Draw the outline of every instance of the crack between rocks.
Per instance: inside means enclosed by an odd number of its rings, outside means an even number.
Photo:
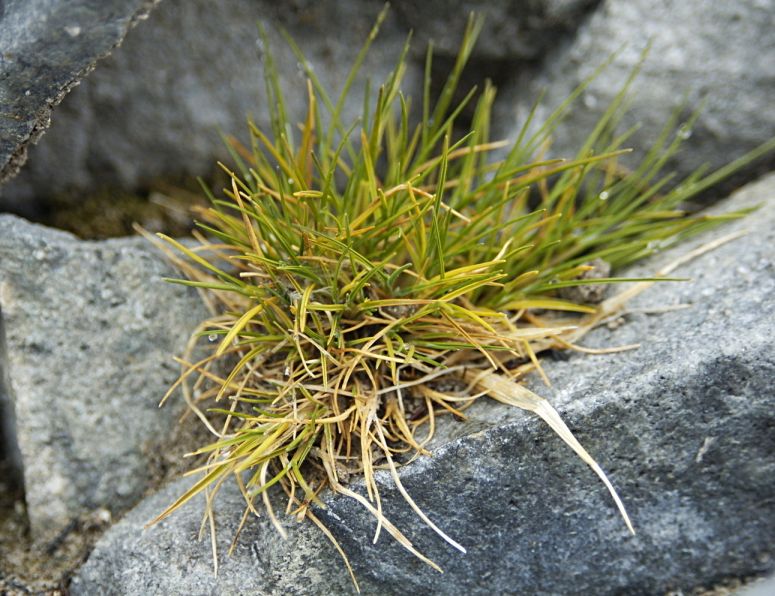
[[[0,305],[0,467],[4,472],[4,482],[12,488],[23,488],[23,466],[21,454],[16,436],[15,414],[14,401],[10,379],[10,374],[2,312]]]

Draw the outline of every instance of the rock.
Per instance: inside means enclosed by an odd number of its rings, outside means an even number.
[[[719,207],[725,211],[764,203],[758,214],[715,231],[711,238],[747,227],[750,233],[684,265],[675,272],[694,281],[658,284],[631,304],[625,323],[614,330],[604,326],[585,339],[585,345],[596,347],[642,342],[640,350],[545,361],[545,367],[556,389],[535,388],[553,401],[581,442],[609,473],[632,517],[638,534],[630,536],[600,481],[538,419],[487,400],[470,409],[470,421],[461,424],[444,417],[431,457],[420,458],[401,470],[402,482],[423,511],[469,551],[464,555],[447,546],[412,513],[385,473],[378,474],[384,512],[415,544],[445,570],[440,576],[386,536],[373,546],[374,520],[349,498],[326,496],[327,510],[317,512],[348,553],[365,594],[445,594],[538,593],[651,594],[711,587],[731,578],[766,574],[775,568],[772,538],[775,532],[774,406],[775,338],[775,203],[766,200],[775,192],[775,175],[740,191]],[[209,543],[196,541],[202,509],[201,498],[149,530],[142,527],[185,490],[189,480],[175,482],[140,504],[104,536],[70,585],[72,593],[311,594],[352,592],[346,571],[335,551],[311,524],[298,525],[283,518],[290,538],[283,542],[264,517],[246,525],[232,558],[223,556],[243,509],[237,490],[226,487],[216,509],[222,563],[217,579],[212,573]],[[642,275],[681,255],[710,237],[705,235],[634,270]],[[661,309],[660,314],[647,314],[643,308]]]
[[[135,503],[152,483],[158,446],[169,443],[179,409],[157,409],[159,400],[179,372],[171,356],[181,352],[193,327],[207,315],[196,292],[160,281],[162,276],[174,274],[155,247],[142,238],[83,243],[70,235],[28,223],[12,216],[0,216],[0,315],[6,350],[0,350],[0,370],[7,379],[1,388],[0,402],[11,403],[16,423],[7,425],[8,442],[19,447],[25,494],[33,537],[49,539],[79,515],[103,507],[116,514]]]
[[[324,536],[307,524],[287,523],[289,538],[283,542],[265,516],[250,523],[231,557],[223,557],[239,524],[244,501],[238,490],[230,482],[219,497],[219,512],[217,516],[219,551],[222,555],[217,578],[213,574],[213,561],[208,540],[197,541],[202,519],[202,505],[187,507],[174,516],[148,529],[143,526],[157,515],[189,486],[188,478],[174,482],[145,500],[107,534],[84,569],[74,578],[70,588],[72,594],[190,594],[194,596],[209,594],[256,594],[281,593],[292,594],[321,593],[344,594],[352,592],[352,585],[339,556]]]
[[[0,103],[3,107],[0,116],[0,182],[13,175],[26,160],[27,147],[39,137],[48,126],[52,108],[93,68],[95,63],[119,44],[129,28],[146,16],[157,0],[106,0],[101,2],[50,0],[10,0],[0,4]]]
[[[640,59],[641,53],[650,40],[653,44],[642,70],[631,89],[631,111],[621,122],[621,131],[640,123],[640,128],[624,146],[636,148],[635,157],[643,155],[652,145],[671,114],[683,106],[685,119],[696,109],[701,108],[701,115],[679,155],[667,167],[685,176],[707,162],[714,170],[775,136],[775,105],[771,100],[775,92],[775,0],[747,0],[743,2],[715,2],[704,0],[669,0],[657,3],[646,0],[606,0],[579,30],[575,40],[569,44],[560,44],[556,51],[548,55],[542,68],[531,81],[523,76],[504,89],[504,95],[513,98],[502,105],[518,105],[516,127],[521,126],[540,89],[547,88],[539,122],[614,53],[612,63],[595,78],[573,107],[565,123],[559,127],[555,136],[554,153],[566,157],[573,156]],[[771,153],[764,162],[716,189],[715,193],[722,193],[751,178],[751,171],[770,172],[775,166],[775,156]]]
[[[756,580],[752,582],[738,591],[734,592],[734,596],[771,596],[775,591],[775,576],[771,576],[763,579]]]
[[[491,0],[487,2],[464,0],[445,2],[399,0],[392,3],[406,29],[411,29],[423,46],[427,40],[433,40],[435,53],[454,57],[458,54],[460,40],[464,32],[467,14],[475,12],[485,17],[484,29],[476,47],[476,58],[483,61],[498,61],[519,62],[541,60],[547,52],[556,47],[559,38],[571,36],[601,0],[533,0],[516,2],[512,0]]]
[[[33,157],[22,174],[2,189],[3,201],[32,209],[34,203],[56,194],[75,190],[74,200],[100,187],[136,189],[161,178],[168,180],[207,175],[214,171],[216,159],[229,159],[219,130],[246,140],[246,115],[253,114],[260,127],[269,130],[257,22],[264,21],[288,102],[288,112],[301,121],[306,109],[307,92],[304,72],[278,31],[285,26],[310,59],[316,74],[329,90],[339,91],[358,51],[366,39],[383,4],[352,1],[345,3],[282,3],[232,0],[216,3],[205,0],[166,0],[153,12],[153,17],[130,33],[120,49],[107,59],[57,110],[51,130],[33,151]],[[395,64],[408,32],[397,26],[395,16],[390,14],[363,70],[375,81],[383,81]],[[360,116],[363,100],[357,84],[346,106],[346,122]],[[410,69],[409,80],[420,77]]]

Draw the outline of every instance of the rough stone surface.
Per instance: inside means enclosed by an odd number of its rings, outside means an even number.
[[[0,401],[12,403],[16,421],[7,438],[20,448],[26,500],[33,535],[43,538],[57,533],[75,516],[101,507],[117,513],[134,504],[149,486],[154,449],[168,439],[176,418],[176,408],[158,410],[157,403],[179,372],[171,357],[181,351],[192,328],[207,316],[196,292],[161,281],[161,277],[173,274],[156,249],[140,238],[98,242],[81,242],[70,235],[28,223],[12,216],[0,216],[0,313],[7,351],[0,367],[7,379]]]
[[[735,596],[770,596],[775,593],[775,575],[752,582],[740,590],[735,592]]]
[[[746,227],[750,234],[684,265],[676,272],[694,281],[659,284],[633,302],[623,324],[600,329],[584,341],[593,348],[642,341],[640,350],[597,356],[576,355],[545,362],[555,389],[537,388],[557,406],[576,435],[609,474],[623,498],[638,532],[630,537],[601,483],[566,447],[536,418],[491,402],[481,402],[466,424],[445,420],[431,458],[421,458],[402,469],[402,481],[422,509],[469,550],[465,556],[447,546],[416,518],[384,474],[380,477],[384,511],[422,550],[444,568],[443,576],[431,570],[383,534],[377,546],[371,544],[375,524],[358,504],[346,498],[327,497],[328,509],[319,513],[348,553],[365,594],[522,594],[655,594],[717,585],[730,578],[762,575],[775,569],[772,538],[775,534],[775,393],[772,384],[775,368],[775,176],[771,176],[720,204],[723,211],[764,202],[757,215],[714,232],[712,237]],[[232,558],[223,558],[218,578],[213,577],[208,542],[197,542],[202,503],[191,504],[150,530],[142,527],[185,489],[188,481],[178,481],[140,504],[106,534],[71,584],[72,593],[302,594],[343,593],[353,590],[337,554],[314,527],[284,520],[290,540],[281,541],[265,518],[247,524]],[[243,508],[234,488],[225,488],[217,512],[222,554],[226,549]],[[638,271],[645,273],[685,253],[692,244],[667,252]],[[642,310],[683,305],[691,307],[649,314]]]
[[[632,110],[622,123],[622,130],[641,123],[641,129],[625,144],[641,155],[651,146],[667,120],[675,110],[685,106],[687,116],[702,105],[702,113],[682,151],[670,166],[681,174],[687,175],[706,162],[716,169],[775,136],[775,1],[771,0],[748,0],[737,2],[715,2],[711,0],[606,0],[581,28],[572,43],[559,45],[556,51],[548,55],[543,67],[532,80],[519,79],[503,94],[518,98],[512,103],[519,107],[516,127],[520,127],[540,89],[546,87],[544,117],[615,52],[612,64],[597,76],[577,103],[565,124],[558,129],[554,146],[556,155],[573,156],[639,60],[642,51],[650,40],[653,45],[642,71],[632,87]],[[760,168],[764,173],[775,167],[775,157],[771,154]]]
[[[324,85],[338,92],[383,3],[379,2],[316,3],[306,2],[283,3],[231,0],[215,3],[205,0],[164,0],[146,23],[130,32],[121,48],[106,60],[58,107],[51,129],[31,153],[32,158],[25,170],[2,190],[5,202],[13,201],[20,210],[22,200],[30,202],[70,190],[90,191],[102,185],[134,189],[161,177],[200,176],[213,171],[216,158],[228,159],[219,131],[245,139],[247,114],[252,114],[261,128],[268,129],[268,125],[257,22],[265,24],[292,116],[300,120],[306,108],[306,76],[278,31],[284,26],[303,49]],[[408,33],[391,13],[363,70],[375,81],[383,81],[394,65]],[[363,97],[354,92],[347,103],[346,121],[354,120],[361,112]]]
[[[8,0],[0,4],[0,142],[0,181],[14,174],[26,159],[27,146],[38,138],[49,124],[51,110],[94,65],[97,60],[105,55],[122,40],[128,29],[139,19],[147,15],[156,0],[80,0],[76,1],[50,0]]]

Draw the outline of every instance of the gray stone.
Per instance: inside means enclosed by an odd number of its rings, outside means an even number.
[[[89,191],[105,186],[135,189],[161,178],[205,176],[214,171],[216,159],[229,159],[219,131],[246,140],[246,115],[252,114],[261,128],[269,130],[257,23],[264,21],[293,119],[301,120],[306,110],[306,78],[297,60],[279,33],[280,27],[286,28],[301,46],[325,87],[338,93],[383,4],[379,2],[297,3],[292,5],[250,0],[228,0],[216,3],[205,0],[167,0],[161,3],[147,22],[129,33],[121,48],[112,55],[58,107],[51,129],[33,151],[29,164],[21,174],[2,189],[5,202],[37,201],[65,191]],[[407,34],[391,12],[363,69],[375,81],[383,81],[396,63]],[[353,121],[360,115],[363,100],[357,84],[347,103],[345,121]],[[410,68],[409,79],[418,75]]]
[[[774,390],[775,360],[775,220],[775,175],[734,195],[716,209],[725,211],[764,203],[758,213],[665,253],[634,272],[649,273],[706,240],[747,227],[749,234],[699,257],[675,271],[692,282],[658,284],[629,305],[629,313],[585,338],[584,345],[596,347],[642,342],[639,350],[596,356],[574,355],[544,362],[555,389],[535,388],[552,400],[581,442],[611,476],[633,520],[638,534],[630,536],[605,490],[592,473],[537,418],[486,400],[476,404],[465,424],[444,419],[431,458],[420,458],[401,470],[402,482],[421,508],[469,551],[464,555],[450,548],[416,518],[383,472],[379,474],[384,511],[417,547],[445,569],[441,576],[384,536],[373,546],[374,520],[352,499],[328,496],[320,515],[348,553],[365,594],[522,594],[651,594],[715,586],[730,578],[766,574],[775,568],[772,538],[775,534]],[[353,590],[337,554],[315,527],[282,519],[290,538],[283,542],[265,518],[249,522],[231,559],[222,556],[219,577],[212,576],[209,544],[196,541],[203,504],[197,500],[149,530],[142,527],[184,491],[189,481],[181,479],[140,504],[106,534],[71,583],[72,593],[300,594],[343,593]],[[236,489],[226,487],[217,508],[220,548],[224,553],[243,509]]]
[[[675,110],[685,107],[685,118],[701,106],[701,115],[679,155],[667,167],[685,176],[705,163],[716,169],[775,136],[775,2],[771,0],[747,0],[739,2],[715,2],[711,0],[668,0],[656,3],[648,0],[606,0],[581,28],[572,43],[561,44],[547,58],[538,76],[517,78],[503,93],[510,98],[502,106],[518,105],[516,121],[507,108],[505,118],[520,128],[540,89],[546,89],[539,122],[615,52],[612,63],[595,78],[571,110],[569,117],[557,130],[553,150],[556,155],[573,156],[639,60],[642,51],[650,40],[653,44],[642,70],[631,88],[631,112],[621,122],[621,131],[640,123],[640,129],[624,146],[636,148],[635,156],[624,163],[632,163],[651,146],[667,120]],[[775,157],[771,153],[763,163],[715,190],[717,194],[732,188],[755,171],[767,172],[775,168]]]
[[[734,591],[734,596],[771,596],[775,591],[775,576],[769,576],[769,577],[753,581],[738,591]]]
[[[15,437],[15,417],[13,405],[10,400],[10,378],[7,363],[7,349],[5,339],[5,334],[0,310],[0,470],[12,476],[8,484],[13,485],[19,482],[21,476],[22,464],[21,456]]]
[[[25,161],[28,144],[36,140],[48,126],[52,108],[91,70],[98,59],[106,55],[122,40],[128,29],[145,16],[157,0],[106,0],[99,2],[81,0],[76,2],[57,0],[8,0],[0,4],[0,106],[0,181],[12,176]]]
[[[147,529],[143,527],[180,495],[191,484],[186,478],[172,483],[159,492],[146,499],[104,537],[84,569],[75,577],[70,587],[72,594],[189,594],[193,596],[209,594],[293,594],[320,593],[344,594],[352,591],[352,585],[339,556],[324,536],[306,524],[284,521],[288,531],[288,541],[282,540],[265,517],[249,523],[231,557],[225,557],[243,510],[244,501],[236,487],[229,483],[218,497],[218,545],[221,558],[217,579],[213,574],[213,561],[208,539],[197,541],[202,519],[201,503],[197,498],[195,506],[186,507],[173,517]]]
[[[565,36],[571,36],[601,0],[490,0],[485,2],[473,0],[457,0],[440,2],[416,0],[398,0],[391,3],[407,29],[412,29],[420,42],[432,40],[436,54],[456,57],[465,27],[467,14],[474,12],[485,17],[484,27],[476,48],[475,57],[480,60],[500,61],[509,63],[540,60]]]
[[[102,507],[117,513],[134,504],[152,483],[156,447],[169,441],[178,411],[175,407],[158,411],[158,402],[179,371],[171,356],[180,353],[193,327],[207,315],[195,291],[163,282],[160,277],[174,275],[156,248],[142,238],[83,243],[70,235],[28,223],[12,216],[0,216],[0,314],[6,349],[0,367],[6,378],[0,401],[12,404],[16,422],[7,430],[8,440],[20,449],[26,501],[33,536],[49,538],[80,514]]]

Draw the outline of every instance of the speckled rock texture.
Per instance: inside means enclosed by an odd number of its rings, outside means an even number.
[[[651,43],[649,54],[631,89],[631,110],[620,123],[622,131],[639,124],[639,130],[624,144],[636,150],[630,164],[651,147],[671,114],[683,108],[682,121],[700,108],[701,114],[680,153],[669,166],[684,177],[705,163],[715,170],[775,136],[775,4],[775,0],[743,0],[735,2],[717,2],[710,0],[605,0],[579,29],[571,43],[559,43],[537,70],[523,72],[513,82],[501,86],[504,113],[512,115],[511,106],[518,107],[514,127],[520,127],[539,92],[545,90],[539,122],[610,57],[612,64],[597,75],[572,109],[566,123],[557,129],[553,152],[564,157],[574,155],[639,61],[644,48]],[[775,169],[775,156],[771,155],[714,190],[719,194],[759,172]]]
[[[154,246],[140,238],[85,243],[65,233],[34,225],[13,216],[0,216],[0,330],[4,336],[5,350],[0,350],[0,371],[6,382],[0,385],[0,400],[3,404],[6,448],[15,452],[16,467],[21,469],[32,533],[41,540],[49,539],[79,515],[101,507],[117,514],[136,502],[151,484],[156,447],[167,442],[180,408],[158,410],[158,401],[179,373],[172,356],[181,352],[193,327],[207,315],[196,292],[161,281],[161,277],[175,275]]]
[[[421,550],[445,569],[441,575],[420,562],[385,535],[373,546],[375,521],[352,499],[328,496],[320,515],[349,555],[364,594],[656,594],[714,586],[729,578],[766,574],[774,569],[775,494],[775,228],[775,175],[740,191],[714,209],[720,212],[762,203],[758,213],[663,254],[633,272],[650,273],[703,242],[745,228],[750,233],[694,260],[675,271],[691,282],[658,284],[629,305],[629,311],[585,339],[586,346],[599,347],[641,342],[639,350],[596,356],[574,355],[545,362],[554,388],[534,386],[554,403],[577,436],[608,473],[624,499],[638,534],[630,536],[601,483],[538,419],[495,403],[482,402],[464,423],[445,420],[430,458],[421,458],[402,469],[402,481],[422,509],[469,551],[464,555],[447,546],[414,515],[384,473],[379,476],[385,512]],[[236,490],[226,487],[216,509],[222,567],[214,578],[208,541],[196,542],[203,503],[193,502],[155,527],[142,527],[184,490],[189,481],[181,479],[144,501],[106,534],[69,586],[73,594],[309,594],[353,592],[346,571],[335,551],[313,526],[282,518],[290,537],[283,542],[265,518],[248,523],[231,558],[223,556],[243,509]]]
[[[157,0],[6,0],[0,4],[0,119],[0,181],[14,175],[26,159],[28,145],[36,140],[49,125],[52,108],[92,69],[97,60],[108,54],[123,38],[127,31],[137,20],[145,17]]]

